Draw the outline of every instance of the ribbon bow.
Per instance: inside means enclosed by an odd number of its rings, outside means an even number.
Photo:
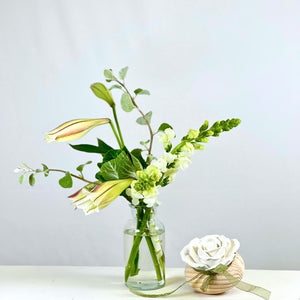
[[[196,269],[193,269],[198,272],[195,276],[190,279],[185,281],[174,289],[168,292],[157,294],[149,294],[137,291],[133,289],[130,289],[131,292],[139,296],[151,298],[155,298],[165,296],[171,295],[187,283],[198,279],[199,278],[204,275],[209,275],[204,281],[200,289],[204,292],[206,291],[210,283],[213,279],[216,274],[220,274],[224,275],[229,282],[234,286],[242,291],[249,292],[258,296],[266,300],[269,300],[271,292],[261,287],[249,284],[244,282],[230,274],[227,270],[229,266],[221,264],[215,268],[208,271]]]
[[[200,289],[204,292],[207,290],[208,286],[213,279],[216,274],[220,274],[225,276],[229,283],[230,283],[237,288],[243,291],[252,293],[264,299],[269,300],[271,293],[271,292],[261,287],[249,284],[237,278],[230,274],[227,270],[230,267],[225,265],[221,264],[215,268],[211,270],[207,271],[197,269],[193,269],[199,273],[195,276],[189,281],[192,281],[199,278],[200,276],[204,275],[208,275],[208,276],[204,281]]]

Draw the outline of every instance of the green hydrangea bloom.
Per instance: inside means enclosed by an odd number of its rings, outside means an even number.
[[[134,187],[135,190],[145,195],[148,193],[146,192],[151,193],[153,192],[153,188],[156,188],[156,184],[160,179],[162,175],[158,168],[152,165],[149,165],[145,170],[137,171],[138,180],[135,182]]]

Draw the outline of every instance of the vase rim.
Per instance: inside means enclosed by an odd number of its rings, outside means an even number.
[[[129,207],[134,209],[135,208],[139,207],[139,205],[135,205],[131,203],[129,203]],[[148,207],[146,206],[144,207],[150,208],[154,208],[154,209],[158,207],[159,206],[156,202],[152,207]]]

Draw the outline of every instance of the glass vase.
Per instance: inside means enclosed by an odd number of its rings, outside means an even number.
[[[127,223],[124,229],[124,247],[125,269],[125,283],[127,287],[139,290],[153,290],[163,287],[165,283],[165,262],[164,249],[165,231],[164,226],[156,217],[156,207],[149,208],[144,205],[137,205],[139,206],[130,205],[132,217]]]

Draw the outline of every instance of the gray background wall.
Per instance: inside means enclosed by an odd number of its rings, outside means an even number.
[[[85,217],[81,211],[74,211],[67,196],[82,186],[77,181],[72,191],[60,188],[56,182],[60,177],[53,174],[46,179],[41,176],[34,188],[18,184],[17,177],[12,171],[21,161],[38,168],[40,163],[73,171],[77,165],[95,157],[71,150],[66,144],[48,144],[43,141],[45,132],[70,119],[84,117],[111,117],[108,106],[92,95],[89,86],[92,82],[103,80],[102,69],[111,67],[116,70],[129,65],[128,84],[131,88],[142,87],[151,90],[151,97],[140,97],[140,105],[146,111],[153,109],[153,127],[164,121],[173,124],[178,136],[182,136],[190,128],[197,128],[206,119],[212,121],[234,117],[242,118],[242,123],[239,128],[211,141],[204,152],[197,152],[190,167],[178,175],[174,183],[160,192],[160,217],[166,225],[167,266],[183,266],[178,253],[192,237],[216,233],[239,239],[241,243],[240,249],[248,268],[283,269],[300,269],[299,208],[299,69],[299,1],[85,1],[0,1],[0,21],[1,155],[0,264],[73,265],[122,265],[122,227],[130,216],[127,204],[120,198],[100,213]],[[129,115],[119,110],[126,142],[130,148],[136,147],[139,140],[147,138],[147,128],[135,125],[136,111]],[[112,135],[107,128],[99,127],[79,142],[93,143],[98,136],[114,144]],[[92,175],[96,168],[90,167],[86,169]],[[156,144],[155,150],[158,154],[160,147]]]

